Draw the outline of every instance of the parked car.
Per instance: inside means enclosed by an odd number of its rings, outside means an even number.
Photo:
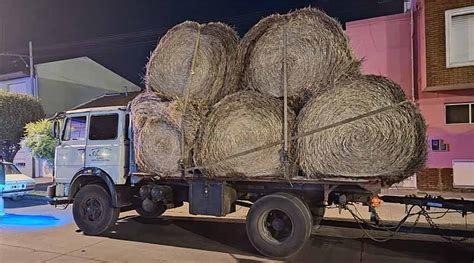
[[[3,193],[3,197],[7,197],[15,200],[19,199],[24,196],[24,195],[33,191],[35,187],[35,181],[31,178],[21,173],[17,167],[12,163],[7,162],[3,162],[5,169],[6,177],[6,181]]]

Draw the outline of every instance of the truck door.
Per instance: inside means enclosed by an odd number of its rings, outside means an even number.
[[[107,112],[92,112],[90,118],[89,132],[87,140],[86,153],[86,167],[92,167],[99,168],[107,173],[116,185],[125,183],[124,169],[125,163],[124,149],[125,145],[124,136],[125,136],[124,129],[119,129],[119,127],[123,127],[125,122],[125,115],[123,112],[115,111],[111,111]]]
[[[75,174],[79,172],[84,167],[85,161],[86,138],[88,130],[89,113],[77,113],[75,114],[71,114],[66,118],[60,144],[56,149],[55,178],[58,183],[70,183]]]

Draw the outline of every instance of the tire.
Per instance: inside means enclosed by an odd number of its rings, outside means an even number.
[[[121,209],[113,207],[111,197],[107,190],[103,186],[93,184],[91,185],[87,185],[81,188],[75,197],[73,204],[73,215],[76,225],[87,235],[98,235],[103,233],[116,223]]]
[[[305,203],[295,196],[285,193],[277,193],[262,197],[255,202],[251,207],[247,216],[246,228],[248,237],[252,245],[262,254],[271,258],[284,259],[296,254],[304,245],[311,234],[312,224],[312,218],[310,210]]]
[[[156,204],[156,209],[153,210],[155,211],[147,211],[144,209],[143,208],[141,203],[140,201],[137,205],[136,203],[136,208],[135,210],[138,214],[140,217],[148,219],[156,218],[162,215],[166,210],[166,206],[162,203],[160,202]]]

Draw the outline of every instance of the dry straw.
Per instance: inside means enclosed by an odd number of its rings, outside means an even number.
[[[195,139],[201,117],[204,111],[201,106],[194,103],[188,103],[186,110],[186,114],[183,115],[183,102],[180,98],[171,102],[164,101],[155,93],[149,92],[145,92],[136,97],[131,104],[132,116],[134,124],[134,144],[137,163],[142,171],[163,176],[175,175],[179,174],[179,161],[184,157],[184,164],[188,166],[192,165],[190,157],[195,145]],[[181,137],[182,133],[181,124],[182,119],[185,132],[185,144],[183,149],[181,143]]]
[[[238,78],[239,66],[236,62],[239,37],[233,29],[222,23],[210,23],[202,25],[195,22],[186,21],[170,29],[161,39],[157,47],[152,54],[147,65],[145,81],[148,90],[152,90],[169,99],[180,97],[188,97],[184,95],[189,92],[189,100],[202,101],[211,105],[228,94],[235,92],[238,88],[237,82]]]
[[[239,59],[243,66],[242,83],[243,87],[276,97],[283,97],[283,77],[282,64],[285,59],[283,49],[284,37],[286,29],[286,44],[287,53],[286,60],[288,71],[287,77],[288,91],[288,96],[303,99],[329,88],[343,76],[359,74],[360,61],[355,59],[349,46],[349,42],[341,26],[337,21],[317,9],[308,8],[295,11],[285,15],[272,15],[261,20],[243,37],[239,47]]]
[[[380,178],[384,185],[389,185],[403,180],[422,168],[426,160],[427,151],[426,138],[426,127],[422,116],[414,104],[407,102],[390,110],[305,137],[298,139],[298,154],[300,167],[308,177],[321,177]],[[369,75],[339,83],[337,87],[309,101],[303,108],[298,117],[298,134],[334,123],[372,111],[387,106],[397,104],[405,100],[405,95],[399,85],[383,77]]]
[[[277,177],[282,176],[284,172],[280,161],[282,146],[278,145],[221,162],[224,158],[267,144],[283,140],[283,107],[280,100],[251,91],[245,91],[229,95],[215,105],[205,121],[199,136],[196,154],[196,164],[207,167],[204,172],[211,177],[263,177],[268,176]],[[294,112],[289,112],[289,127],[293,125],[295,116]]]

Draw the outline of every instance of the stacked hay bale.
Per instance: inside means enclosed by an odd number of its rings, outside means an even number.
[[[274,15],[264,18],[251,28],[243,38],[239,47],[239,58],[243,66],[242,87],[260,92],[263,94],[279,98],[283,97],[283,86],[287,83],[288,96],[296,110],[310,97],[318,94],[334,86],[343,76],[360,74],[360,61],[355,58],[349,46],[349,41],[340,24],[335,20],[319,10],[312,8],[305,8],[283,15]],[[282,64],[285,60],[287,67],[287,79],[283,75]]]
[[[190,100],[197,101],[212,105],[227,95],[236,92],[238,88],[238,73],[240,69],[240,64],[236,63],[239,38],[236,32],[228,26],[222,23],[215,23],[201,24],[194,22],[186,21],[170,29],[161,39],[157,47],[151,56],[147,65],[145,80],[147,89],[157,92],[160,96],[170,99],[188,96]]]
[[[165,176],[172,176],[179,174],[179,162],[182,158],[185,165],[191,165],[192,156],[192,151],[194,147],[197,130],[200,122],[202,109],[198,105],[191,103],[187,108],[185,115],[183,111],[183,101],[179,99],[172,101],[164,101],[155,93],[147,92],[141,94],[134,99],[131,104],[133,123],[134,121],[134,144],[137,164],[144,171]],[[183,130],[184,132],[184,148],[182,144],[183,140]]]
[[[298,117],[298,135],[365,114],[386,107],[388,110],[303,137],[298,140],[298,153],[300,166],[305,175],[323,178],[333,177],[356,178],[379,178],[386,186],[401,181],[410,176],[423,167],[427,155],[426,134],[426,127],[422,116],[413,103],[407,102],[403,91],[399,85],[383,77],[369,75],[359,77],[342,82],[335,88],[311,99],[304,107]]]
[[[360,61],[354,57],[347,38],[339,23],[318,10],[307,8],[284,15],[272,15],[261,20],[244,36],[237,49],[238,37],[234,31],[221,23],[198,24],[194,22],[185,22],[171,29],[161,40],[147,65],[146,82],[148,92],[136,98],[132,105],[133,117],[136,130],[135,142],[138,164],[143,171],[166,176],[179,175],[178,161],[183,160],[186,167],[197,165],[206,176],[216,178],[243,177],[250,178],[294,176],[289,167],[301,168],[298,179],[309,179],[335,177],[352,178],[379,178],[386,185],[400,181],[422,168],[426,158],[426,127],[420,113],[413,104],[407,102],[402,89],[396,84],[382,77],[361,75]],[[385,107],[389,110],[339,125],[333,124]],[[288,152],[282,145],[286,141]],[[324,131],[312,133],[320,128]],[[291,104],[289,109],[284,102]]]
[[[283,106],[280,100],[251,91],[243,91],[228,96],[215,105],[212,111],[206,119],[202,129],[198,143],[198,150],[196,154],[196,164],[205,167],[204,171],[208,176],[215,177],[221,176],[228,177],[251,177],[280,176],[285,173],[280,161],[282,148],[279,142],[283,139]],[[245,152],[254,148],[273,143],[271,147],[245,154]],[[290,110],[287,124],[292,127],[296,115]],[[226,159],[240,153],[244,154],[235,158]]]
[[[202,25],[195,22],[187,21],[174,27],[165,34],[151,56],[146,71],[145,80],[147,92],[137,97],[132,103],[132,116],[136,128],[135,135],[135,149],[137,162],[142,171],[167,176],[179,175],[180,161],[186,166],[192,166],[192,153],[195,146],[196,133],[202,117],[206,114],[209,107],[226,95],[235,92],[238,88],[237,82],[238,78],[239,66],[236,62],[239,38],[234,30],[222,23],[211,23]]]

